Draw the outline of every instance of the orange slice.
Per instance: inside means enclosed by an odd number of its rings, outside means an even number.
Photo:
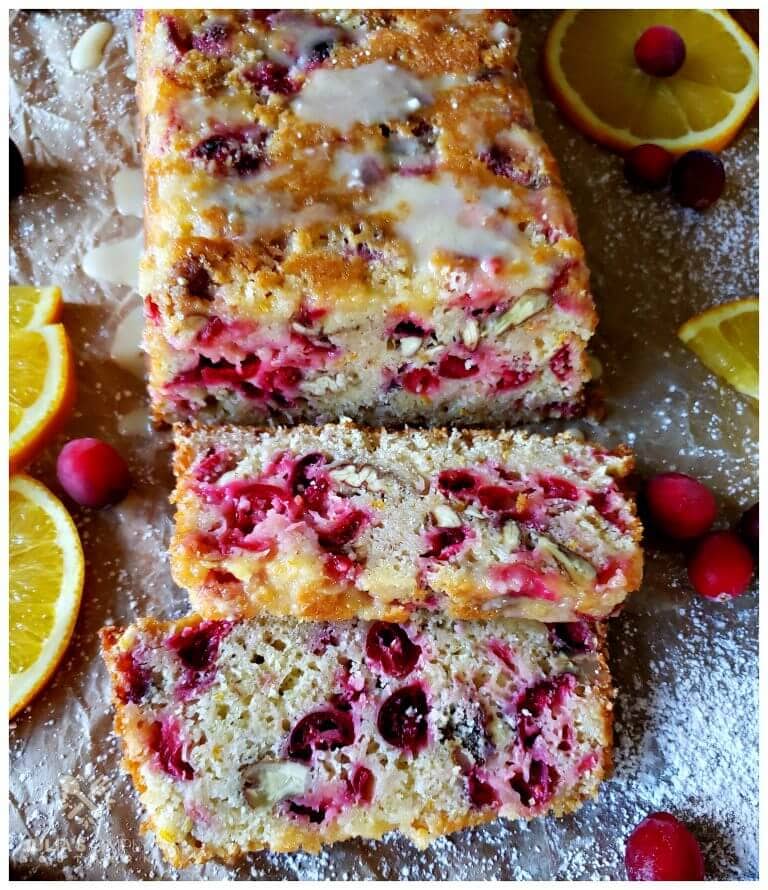
[[[60,316],[61,296],[58,288],[12,288],[10,296],[11,321],[9,351],[9,407],[10,467],[12,472],[21,468],[35,456],[56,431],[70,413],[75,397],[75,373],[71,347],[63,325],[49,323]]]
[[[72,519],[62,504],[44,485],[25,475],[15,475],[9,481],[9,708],[11,718],[27,704],[48,681],[63,656],[72,634],[80,607],[84,576],[84,560],[80,540]]]
[[[544,73],[553,97],[564,114],[581,130],[599,143],[623,152],[642,143],[655,143],[676,154],[700,147],[718,152],[733,139],[758,98],[758,51],[752,40],[727,12],[716,10],[645,10],[575,10],[563,12],[555,21],[547,37],[544,54]],[[640,35],[652,25],[666,25],[679,33],[686,44],[686,59],[679,71],[670,77],[654,77],[640,70],[634,58],[634,45]]]
[[[692,318],[679,328],[678,336],[701,360],[711,371],[725,380],[738,391],[755,399],[759,399],[759,363],[758,352],[759,330],[759,304],[757,298],[748,298],[715,306]]]

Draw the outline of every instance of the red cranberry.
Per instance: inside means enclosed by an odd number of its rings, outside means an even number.
[[[117,668],[120,674],[119,684],[117,690],[117,696],[123,704],[130,703],[139,703],[149,690],[151,683],[151,673],[149,669],[138,662],[134,651],[128,651],[119,653],[117,660]]]
[[[490,171],[496,175],[509,179],[525,187],[535,187],[540,186],[540,176],[523,151],[512,152],[495,144],[480,155],[480,160],[484,162]]]
[[[579,499],[579,490],[577,486],[565,479],[553,476],[539,478],[539,483],[543,490],[544,496],[549,499],[556,499],[574,501]]]
[[[429,708],[424,690],[419,684],[413,684],[396,691],[384,702],[379,711],[377,721],[378,730],[384,740],[394,746],[409,751],[415,755],[426,746],[428,739],[428,719]]]
[[[467,777],[469,798],[473,805],[478,808],[493,807],[495,808],[499,806],[499,799],[493,787],[489,783],[482,780],[473,772]]]
[[[380,666],[385,674],[401,679],[408,675],[415,667],[421,654],[421,647],[412,641],[403,627],[395,623],[375,622],[371,626],[367,634],[365,647],[366,655],[369,661]]]
[[[559,650],[564,650],[572,654],[579,654],[596,651],[597,640],[593,627],[589,621],[583,619],[578,621],[563,623],[548,624],[550,642]]]
[[[440,361],[438,369],[440,376],[450,379],[462,379],[470,377],[478,373],[479,368],[472,359],[466,359],[453,355],[444,355]]]
[[[671,175],[671,189],[678,202],[684,206],[701,211],[707,209],[719,199],[725,187],[725,168],[719,157],[711,152],[702,150],[694,150],[682,155],[674,164]]]
[[[549,362],[550,369],[556,378],[561,381],[565,381],[571,373],[572,369],[570,346],[565,343],[552,357]]]
[[[759,546],[759,503],[755,503],[752,507],[745,511],[740,520],[738,527],[739,532],[753,552],[757,553]]]
[[[536,372],[532,370],[507,367],[502,370],[501,375],[495,387],[501,391],[516,389],[526,385],[532,379],[535,377]]]
[[[688,574],[693,587],[701,596],[711,599],[724,599],[740,596],[748,590],[754,570],[754,561],[750,550],[736,534],[730,531],[720,531],[708,534],[699,542],[688,563]]]
[[[638,65],[645,73],[657,77],[668,77],[675,74],[684,64],[686,56],[686,48],[682,37],[672,28],[662,25],[656,25],[645,30],[635,44],[634,51],[635,59]]]
[[[176,721],[172,718],[167,718],[162,721],[155,721],[151,726],[149,731],[148,746],[153,753],[155,762],[163,771],[175,779],[190,780],[194,777],[194,770],[185,758],[185,744],[182,739],[180,729]]]
[[[316,479],[318,470],[327,462],[326,458],[318,452],[312,452],[301,457],[295,464],[291,476],[291,490],[294,495],[303,494],[313,481]]]
[[[222,319],[218,316],[210,316],[197,334],[197,342],[203,347],[209,347],[213,346],[221,335],[226,332],[226,326]]]
[[[230,452],[223,450],[218,451],[214,450],[200,461],[197,465],[194,471],[194,475],[195,479],[206,484],[214,484],[225,473],[234,468],[236,464],[236,460]]]
[[[526,781],[522,772],[516,773],[510,781],[511,788],[518,794],[523,805],[529,807],[539,806],[548,802],[553,796],[560,777],[555,767],[538,760],[532,760],[529,769],[529,776]]]
[[[632,881],[676,881],[680,880],[703,881],[705,876],[704,861],[698,841],[683,823],[669,813],[660,812],[648,815],[634,830],[628,839],[625,854],[625,863],[628,879]]]
[[[323,548],[330,550],[337,550],[355,540],[367,521],[367,516],[363,510],[352,510],[329,528],[318,532],[318,541]]]
[[[517,705],[517,726],[519,739],[526,750],[530,750],[542,730],[539,719],[549,713],[557,714],[575,688],[576,680],[574,674],[566,673],[549,680],[543,680],[526,690],[519,699]]]
[[[223,22],[213,22],[207,26],[205,30],[199,34],[193,35],[192,40],[192,48],[196,49],[209,58],[220,58],[228,53],[231,30],[229,23]]]
[[[697,537],[708,531],[714,521],[717,511],[717,505],[713,494],[704,484],[685,474],[670,472],[656,475],[647,482],[645,489],[646,503],[652,519],[659,529],[672,538],[683,540]]]
[[[192,37],[185,25],[179,23],[177,19],[170,17],[164,17],[164,21],[167,29],[169,41],[177,59],[179,59],[192,49]]]
[[[259,133],[253,138],[241,133],[211,135],[200,142],[192,149],[190,156],[194,159],[201,161],[205,166],[212,165],[218,176],[233,173],[244,176],[257,172],[265,161],[264,144],[266,133]]]
[[[418,395],[428,395],[434,392],[440,388],[440,379],[432,372],[425,368],[416,368],[408,371],[404,374],[401,381],[403,388],[412,393]]]
[[[131,485],[131,477],[127,464],[120,454],[110,445],[96,438],[82,438],[70,441],[62,448],[57,460],[57,478],[62,487],[70,497],[80,505],[95,508],[103,507],[120,501],[127,493]]]
[[[445,493],[460,496],[470,495],[474,493],[478,484],[477,476],[468,470],[458,469],[453,470],[444,470],[439,473],[438,480],[438,486]]]
[[[326,556],[324,563],[324,567],[327,575],[333,580],[337,582],[354,583],[361,569],[360,564],[353,559],[343,554],[331,553]]]
[[[459,553],[470,534],[469,527],[437,527],[430,530],[427,535],[428,550],[422,555],[426,558],[431,558],[443,561],[451,558]]]
[[[205,671],[213,667],[217,659],[220,644],[223,639],[232,629],[232,623],[228,621],[216,621],[212,620],[202,622],[196,625],[184,627],[180,631],[168,638],[167,645],[172,651],[176,652],[185,667],[193,671]]]
[[[658,189],[663,187],[667,184],[674,161],[674,156],[662,147],[651,143],[646,143],[634,147],[626,155],[624,161],[624,173],[627,180],[637,188],[646,189]]]
[[[375,789],[375,778],[372,772],[367,767],[360,765],[356,765],[347,783],[351,795],[355,803],[362,803],[366,804],[371,802],[373,798]]]
[[[517,494],[510,489],[503,486],[493,485],[484,485],[479,488],[477,492],[478,499],[481,505],[489,510],[498,511],[507,511],[514,510],[517,502]]]
[[[296,91],[296,84],[291,80],[288,70],[285,66],[265,60],[260,62],[243,72],[243,78],[259,90],[264,89],[269,92],[281,95],[289,95]]]
[[[349,714],[339,710],[323,709],[311,713],[300,719],[291,732],[288,745],[288,754],[291,759],[309,762],[315,750],[332,750],[349,745],[354,741],[354,727],[352,718]]]

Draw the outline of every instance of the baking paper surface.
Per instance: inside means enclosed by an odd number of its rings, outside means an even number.
[[[119,765],[105,669],[98,654],[97,630],[106,623],[125,623],[148,613],[167,618],[185,613],[187,597],[171,583],[166,552],[172,516],[167,500],[171,486],[169,434],[148,430],[143,382],[112,357],[116,328],[130,341],[137,296],[126,287],[92,279],[82,272],[83,257],[95,246],[136,235],[141,221],[117,211],[111,185],[117,172],[138,166],[129,13],[12,13],[10,40],[11,133],[27,162],[28,188],[11,208],[11,282],[61,285],[66,303],[64,320],[77,354],[77,411],[65,431],[30,471],[59,491],[52,468],[58,449],[67,438],[94,434],[116,443],[129,461],[137,484],[120,506],[100,512],[74,511],[86,554],[86,590],[74,640],[51,685],[10,726],[10,863],[15,877],[113,879],[174,877],[450,879],[623,878],[624,839],[635,824],[653,810],[670,810],[686,820],[702,840],[710,878],[757,878],[757,596],[748,595],[728,604],[706,603],[689,592],[681,554],[649,540],[646,582],[611,626],[612,665],[618,690],[616,776],[573,818],[497,824],[455,835],[420,853],[403,840],[339,844],[320,856],[254,854],[237,870],[213,864],[176,873],[163,863],[149,835],[139,834],[139,804]],[[634,195],[624,183],[620,159],[590,143],[566,124],[545,97],[539,75],[540,50],[551,13],[523,15],[523,63],[541,127],[560,163],[580,221],[602,321],[593,349],[601,361],[608,414],[603,424],[579,423],[587,434],[613,445],[625,440],[636,450],[642,472],[676,469],[708,481],[718,496],[724,525],[757,499],[757,405],[717,382],[675,338],[675,329],[689,316],[713,303],[758,293],[757,152],[756,115],[724,156],[728,180],[725,196],[706,215],[679,208],[665,195]],[[107,17],[116,27],[99,69],[77,73],[70,68],[70,51],[89,24]]]

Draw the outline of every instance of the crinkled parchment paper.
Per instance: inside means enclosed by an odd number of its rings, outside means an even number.
[[[74,641],[52,684],[12,724],[10,732],[10,861],[16,876],[101,879],[171,877],[148,836],[139,834],[139,808],[130,785],[120,773],[105,673],[97,649],[96,631],[105,623],[129,621],[147,613],[173,617],[185,611],[185,597],[170,581],[165,550],[171,526],[168,434],[149,431],[141,413],[145,400],[142,382],[110,360],[114,331],[137,298],[128,288],[92,280],[80,268],[90,247],[136,233],[141,223],[116,211],[110,185],[117,170],[136,166],[134,83],[129,78],[128,13],[13,13],[10,39],[11,132],[28,163],[28,189],[11,209],[11,281],[61,284],[66,300],[65,322],[77,352],[78,409],[62,436],[31,470],[57,490],[52,463],[62,440],[77,435],[98,435],[118,443],[137,479],[134,490],[117,508],[99,512],[75,511],[88,562],[86,589]],[[320,855],[255,855],[236,871],[215,865],[184,871],[183,877],[490,879],[623,877],[623,840],[649,810],[668,809],[687,819],[703,842],[710,877],[757,878],[757,601],[752,594],[728,604],[711,604],[693,596],[686,583],[682,556],[650,540],[645,587],[611,625],[612,662],[618,687],[616,775],[583,811],[565,820],[498,824],[456,835],[419,854],[403,840],[341,844]],[[758,292],[757,133],[754,119],[724,155],[729,182],[723,199],[703,216],[677,207],[665,196],[632,194],[624,184],[619,159],[589,143],[565,124],[543,94],[537,62],[550,13],[523,16],[524,62],[542,128],[560,162],[580,220],[602,319],[595,349],[603,364],[608,417],[599,427],[584,420],[584,431],[608,442],[628,441],[637,451],[642,472],[676,468],[704,478],[717,493],[726,524],[757,498],[756,406],[715,380],[675,339],[677,325],[711,303]],[[69,66],[69,52],[88,23],[107,16],[117,28],[98,70],[77,74]]]

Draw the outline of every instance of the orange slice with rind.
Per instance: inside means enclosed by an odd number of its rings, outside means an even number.
[[[757,298],[746,298],[717,305],[693,317],[680,327],[678,336],[712,372],[726,381],[738,391],[755,399],[759,399],[759,302]]]
[[[677,155],[696,148],[719,151],[732,141],[757,100],[759,77],[758,50],[750,37],[728,13],[720,10],[645,10],[571,10],[561,13],[550,29],[544,51],[544,73],[554,101],[571,122],[595,141],[622,152],[642,143],[655,143]],[[655,77],[642,71],[635,61],[634,46],[641,33],[655,25],[666,25],[679,33],[686,45],[686,57],[681,69],[669,77]]]
[[[79,536],[71,517],[63,505],[44,485],[28,476],[21,474],[11,477],[9,485],[9,709],[11,718],[28,704],[50,679],[66,650],[72,634],[80,607],[84,578],[84,558]]]

